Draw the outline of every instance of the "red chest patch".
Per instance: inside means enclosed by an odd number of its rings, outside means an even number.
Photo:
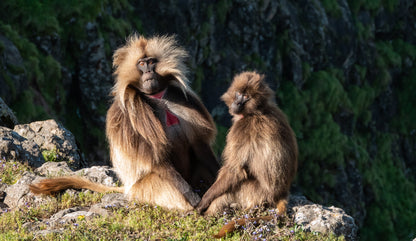
[[[167,127],[174,125],[179,124],[179,120],[174,114],[167,110],[166,111],[166,123]]]
[[[166,123],[167,127],[169,127],[173,125],[179,124],[179,120],[176,115],[175,115],[168,110],[166,110],[165,113]],[[150,95],[151,98],[160,99],[162,99],[166,91],[166,89],[156,94],[152,95]]]

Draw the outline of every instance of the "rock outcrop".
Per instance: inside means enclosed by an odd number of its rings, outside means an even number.
[[[22,162],[27,163],[31,166],[35,167],[39,167],[46,161],[67,161],[70,167],[74,169],[79,169],[82,165],[83,160],[73,135],[60,124],[53,120],[49,120],[45,121],[40,121],[27,124],[17,125],[12,129],[0,126],[0,156],[10,160],[11,159]]]
[[[5,190],[6,197],[3,202],[7,208],[13,209],[22,206],[30,206],[44,204],[52,199],[51,197],[37,196],[29,192],[28,185],[43,179],[45,174],[49,177],[53,176],[68,175],[76,175],[84,177],[96,182],[111,186],[116,186],[118,181],[114,172],[110,167],[100,166],[94,166],[90,168],[81,169],[75,172],[71,171],[66,162],[53,163],[47,162],[40,167],[34,170],[34,173],[26,172],[24,175],[16,184],[8,186]],[[346,240],[357,240],[357,234],[358,228],[352,217],[345,213],[342,209],[334,207],[327,207],[308,201],[304,196],[294,195],[290,197],[289,210],[292,214],[295,223],[300,226],[306,231],[325,233],[333,233],[338,236],[343,235]],[[62,210],[48,218],[35,223],[27,222],[24,226],[38,235],[43,235],[52,232],[60,232],[57,228],[58,224],[67,223],[74,223],[78,221],[77,217],[81,216],[87,220],[97,216],[105,216],[110,215],[108,207],[117,208],[127,206],[129,202],[124,194],[115,193],[111,193],[103,196],[100,203],[95,204],[89,207],[75,207]],[[69,190],[72,196],[81,191]],[[45,230],[39,230],[40,226],[48,228]],[[85,189],[84,192],[90,192]]]
[[[85,177],[92,181],[111,186],[117,186],[118,179],[114,171],[109,166],[93,166],[89,168],[79,169],[81,162],[79,152],[72,134],[54,120],[49,120],[14,126],[14,130],[4,127],[0,127],[0,152],[4,160],[21,160],[35,168],[32,173],[28,171],[13,185],[2,185],[1,189],[0,208],[5,209],[15,209],[22,206],[36,206],[50,202],[53,197],[38,196],[31,194],[27,185],[37,182],[46,177],[53,177],[65,175],[73,175]],[[311,202],[302,196],[292,196],[289,204],[295,223],[302,226],[306,231],[326,233],[330,232],[338,235],[342,235],[348,240],[355,240],[357,236],[357,227],[353,218],[345,213],[342,209],[333,207],[325,207]],[[65,209],[58,212],[50,217],[40,221],[24,223],[23,226],[37,235],[43,235],[53,232],[61,232],[58,226],[63,223],[75,223],[81,217],[86,220],[99,216],[105,216],[110,215],[108,207],[116,208],[129,205],[125,195],[113,193],[104,195],[101,202],[88,207],[77,207]],[[54,160],[46,162],[42,154],[44,150],[48,151],[52,150],[57,153]],[[67,190],[73,195],[81,191]],[[66,160],[59,162],[55,160]]]
[[[346,214],[344,210],[333,206],[327,207],[317,204],[311,203],[313,202],[307,200],[304,196],[292,196],[290,200],[290,207],[291,205],[293,210],[294,216],[294,222],[302,227],[304,230],[313,232],[328,233],[333,233],[337,235],[343,235],[346,240],[356,240],[357,238],[358,228],[354,220],[350,215]]]
[[[9,128],[14,128],[14,126],[18,124],[18,121],[12,110],[9,108],[3,100],[4,99],[0,98],[0,126],[3,126]]]
[[[73,8],[63,8],[61,12],[53,11],[56,1],[36,5],[37,11],[11,0],[2,0],[0,10],[0,96],[17,111],[19,122],[49,118],[58,119],[73,131],[89,164],[109,164],[103,125],[112,83],[111,56],[129,34],[135,31],[148,36],[155,34],[176,34],[180,42],[189,52],[190,79],[192,88],[200,95],[219,127],[219,139],[223,138],[230,121],[227,111],[219,99],[236,72],[255,69],[266,74],[266,78],[277,95],[276,101],[288,116],[297,136],[301,152],[297,187],[315,202],[337,205],[354,217],[364,240],[381,239],[407,239],[414,234],[415,199],[416,145],[414,106],[415,101],[416,25],[416,0],[368,1],[343,0],[333,1],[306,1],[270,0],[258,1],[236,0],[202,1],[197,0],[177,1],[151,1],[139,0],[79,3]],[[29,156],[38,157],[40,153],[26,152],[11,145],[12,156]],[[20,145],[40,145],[35,142],[25,141],[9,133],[7,138]],[[15,124],[2,124],[13,130]]]

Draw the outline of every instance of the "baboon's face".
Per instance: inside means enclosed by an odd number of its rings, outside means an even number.
[[[151,57],[146,57],[138,60],[137,64],[137,68],[141,75],[138,88],[144,93],[147,94],[154,94],[163,90],[167,85],[167,83],[163,77],[156,72],[156,67],[158,63],[158,59]]]
[[[243,93],[238,91],[235,92],[234,100],[229,108],[230,113],[233,114],[242,114],[245,108],[246,103],[250,100],[250,98],[247,93]]]

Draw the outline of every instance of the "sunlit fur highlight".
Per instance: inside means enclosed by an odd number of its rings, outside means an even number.
[[[127,120],[119,118],[122,113],[113,113],[107,117],[107,131],[111,131],[111,127],[122,132],[114,138],[112,138],[115,146],[122,147],[124,152],[136,157],[142,155],[147,155],[147,151],[143,149],[151,148],[154,152],[152,158],[157,162],[166,158],[166,148],[168,141],[162,126],[155,115],[144,115],[139,118],[135,115],[142,113],[153,113],[152,107],[148,105],[142,96],[138,96],[136,90],[129,88],[129,84],[133,86],[140,80],[141,75],[136,66],[139,59],[150,56],[159,60],[156,68],[156,72],[163,76],[173,75],[172,84],[179,84],[180,88],[184,91],[188,89],[187,68],[184,62],[188,55],[186,51],[179,46],[174,36],[156,36],[148,39],[144,37],[134,34],[127,38],[126,45],[116,50],[113,56],[113,66],[115,69],[114,75],[116,80],[113,90],[115,97],[120,108],[114,111],[121,111],[128,114],[130,123],[121,123]],[[137,146],[141,141],[137,134],[144,138],[152,147]],[[114,128],[114,126],[118,126],[123,128]]]
[[[115,69],[116,83],[113,89],[113,93],[115,93],[123,106],[128,85],[133,84],[141,77],[140,72],[136,71],[136,65],[139,59],[150,56],[158,59],[159,61],[156,70],[156,72],[163,76],[172,75],[184,90],[188,88],[188,83],[189,81],[187,77],[188,70],[185,64],[185,60],[188,56],[186,50],[179,46],[174,36],[157,36],[146,39],[145,37],[134,34],[128,38],[125,46],[118,49],[113,56],[113,66]]]
[[[127,39],[127,43],[114,52],[113,60],[115,84],[112,90],[113,102],[107,113],[106,130],[112,163],[117,174],[124,186],[116,189],[108,187],[108,191],[124,191],[130,198],[140,202],[146,202],[169,208],[187,211],[192,210],[201,199],[193,190],[193,187],[203,186],[204,191],[214,182],[219,166],[210,145],[215,140],[216,130],[215,125],[211,116],[196,94],[188,86],[187,69],[184,63],[188,53],[180,47],[173,36],[159,36],[148,38],[134,34]],[[58,192],[68,188],[85,188],[101,191],[107,190],[102,185],[75,178],[46,179],[36,184],[31,185],[31,190],[39,194],[49,194]],[[155,99],[148,95],[142,89],[143,84],[142,71],[137,68],[138,59],[151,57],[157,60],[153,77],[159,86],[155,91],[164,91],[164,99]],[[167,126],[166,114],[168,111],[177,117],[178,121],[174,126]]]

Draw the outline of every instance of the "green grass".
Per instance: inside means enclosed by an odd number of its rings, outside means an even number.
[[[71,192],[64,192],[44,203],[37,205],[30,203],[13,210],[6,209],[0,210],[0,240],[129,240],[210,240],[225,223],[238,218],[274,215],[274,219],[266,223],[261,221],[257,224],[249,223],[245,227],[241,227],[235,232],[226,236],[223,240],[324,240],[344,240],[344,237],[337,237],[333,234],[324,234],[307,232],[303,231],[301,226],[295,225],[290,217],[278,217],[273,211],[262,208],[258,208],[245,212],[238,210],[231,210],[215,217],[204,217],[194,212],[185,214],[177,211],[166,210],[158,206],[153,205],[130,202],[124,207],[103,207],[109,211],[109,216],[98,216],[91,219],[82,215],[78,216],[75,222],[59,224],[55,228],[63,231],[59,233],[52,233],[45,236],[36,236],[32,230],[28,230],[27,223],[37,224],[39,230],[49,229],[47,220],[58,211],[73,207],[80,207],[84,210],[96,203],[100,203],[104,194],[88,191],[75,193]],[[32,170],[27,165],[1,158],[0,163],[0,178],[2,183],[11,185],[21,178],[23,172]]]
[[[62,224],[58,224],[56,228],[61,229],[63,233],[52,233],[45,236],[37,236],[41,240],[168,240],[211,240],[213,234],[217,233],[224,223],[235,217],[229,215],[214,217],[203,217],[195,213],[185,214],[174,211],[169,211],[153,205],[130,203],[124,207],[115,208],[105,207],[111,214],[107,216],[99,216],[88,220],[82,215],[78,216],[75,222]],[[75,206],[87,207],[100,201],[100,194],[91,193],[85,198],[78,196],[63,195],[45,205],[38,207],[31,207],[30,204],[17,211],[4,212],[0,217],[0,240],[12,239],[29,240],[34,238],[34,233],[27,230],[23,224],[29,222],[41,222],[48,219],[51,215],[59,210]],[[251,223],[222,239],[225,240],[344,240],[344,237],[337,237],[332,234],[325,234],[306,232],[286,218],[282,221],[278,219],[272,220],[270,224],[262,222],[257,226]],[[41,230],[47,229],[48,224],[44,223],[38,226]]]
[[[1,160],[0,158],[0,183],[4,183],[10,185],[14,184],[22,177],[24,172],[30,170],[30,168],[26,165],[16,161],[7,161],[6,158],[2,158]]]
[[[58,160],[58,156],[57,149],[55,148],[51,150],[46,150],[42,151],[42,154],[46,162],[57,162],[61,160]]]

